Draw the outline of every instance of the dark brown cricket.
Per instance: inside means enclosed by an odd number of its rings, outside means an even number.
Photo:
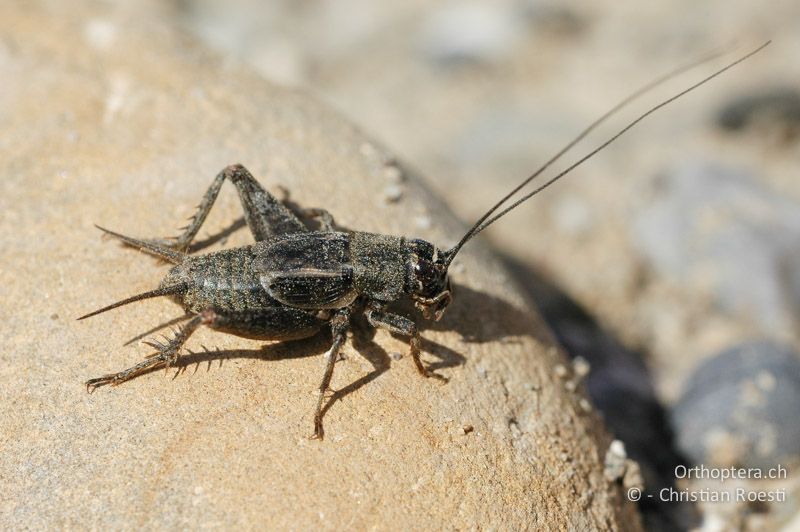
[[[217,174],[186,230],[178,238],[139,240],[100,228],[128,244],[158,256],[174,264],[158,289],[125,299],[79,318],[83,319],[132,302],[159,296],[169,296],[186,310],[185,322],[167,342],[145,342],[156,349],[156,353],[126,370],[86,381],[89,392],[104,384],[117,385],[149,369],[160,366],[174,366],[187,339],[201,324],[226,333],[262,340],[287,341],[311,336],[328,326],[332,333],[332,344],[326,355],[326,365],[318,396],[314,418],[314,438],[323,438],[322,418],[324,395],[329,387],[337,359],[354,313],[364,313],[369,324],[409,338],[411,356],[420,374],[446,381],[443,377],[426,369],[420,358],[420,340],[416,322],[389,310],[390,303],[410,298],[426,318],[439,319],[452,300],[448,271],[455,256],[468,241],[513,209],[581,165],[649,115],[767,47],[769,42],[649,109],[604,142],[553,177],[499,212],[500,208],[597,125],[633,99],[667,79],[710,58],[680,68],[643,87],[606,113],[485,213],[450,250],[442,250],[423,240],[355,231],[336,231],[331,214],[319,208],[305,212],[320,221],[321,229],[309,228],[293,211],[266,191],[242,165],[230,165]],[[255,239],[255,244],[194,257],[185,253],[204,222],[225,180],[231,181],[237,188],[247,223]]]

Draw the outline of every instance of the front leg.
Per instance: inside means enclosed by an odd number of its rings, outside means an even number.
[[[319,388],[319,393],[314,416],[314,433],[311,439],[322,439],[324,435],[324,431],[322,421],[322,410],[325,394],[329,387],[331,382],[334,368],[336,362],[341,348],[346,340],[346,333],[349,327],[350,319],[350,308],[338,310],[335,316],[331,320],[331,326],[333,342],[330,348],[325,354],[326,360],[326,367],[322,381]]]
[[[420,339],[418,330],[416,325],[411,319],[395,314],[386,312],[377,306],[373,306],[365,312],[368,321],[373,327],[385,329],[392,333],[403,335],[409,337],[410,353],[419,373],[426,377],[433,377],[447,383],[447,378],[430,371],[424,367],[420,358]]]

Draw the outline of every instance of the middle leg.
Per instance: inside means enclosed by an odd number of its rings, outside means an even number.
[[[318,208],[306,208],[302,210],[302,214],[319,221],[321,230],[327,232],[333,232],[335,229],[335,223],[333,217],[326,209]]]
[[[326,353],[326,367],[320,387],[314,417],[314,434],[310,437],[313,439],[322,439],[324,435],[324,431],[322,421],[322,409],[325,395],[330,385],[332,379],[334,367],[339,355],[339,351],[346,340],[346,333],[349,327],[350,321],[350,308],[338,310],[335,316],[331,320],[331,326],[333,342],[330,348]]]

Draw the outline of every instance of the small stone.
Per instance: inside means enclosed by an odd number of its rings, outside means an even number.
[[[800,356],[790,348],[767,341],[755,341],[734,346],[706,361],[691,376],[685,386],[685,391],[671,412],[678,445],[695,463],[752,467],[771,467],[800,457],[800,421],[796,415],[800,410]]]
[[[704,293],[709,293],[718,307],[725,311],[748,318],[766,334],[782,337],[794,330],[800,304],[800,205],[789,197],[769,190],[754,177],[740,170],[710,163],[688,163],[663,173],[655,184],[652,199],[640,201],[641,207],[632,224],[634,247],[660,275]]]
[[[582,380],[588,376],[590,372],[591,368],[590,364],[586,359],[581,356],[576,356],[572,361],[573,371],[575,376],[577,380]]]
[[[520,14],[540,31],[555,36],[559,35],[570,36],[577,35],[587,28],[587,22],[575,8],[562,3],[537,0],[523,0],[521,4],[522,9]]]
[[[414,222],[416,227],[421,230],[429,230],[432,226],[432,222],[430,217],[423,215],[415,217]]]
[[[441,8],[432,12],[424,22],[421,37],[421,47],[429,59],[442,63],[487,62],[497,61],[509,54],[520,35],[520,22],[516,14],[501,4],[483,3],[473,1],[449,2]]]
[[[399,201],[403,196],[403,188],[398,185],[390,185],[384,188],[383,193],[384,200],[388,203],[395,203]]]
[[[793,87],[762,88],[757,92],[736,97],[730,100],[718,113],[716,122],[719,127],[731,131],[738,131],[755,125],[772,128],[779,128],[790,135],[795,135],[800,129],[800,91]]]
[[[401,169],[395,164],[387,164],[384,169],[384,175],[386,179],[393,183],[398,184],[402,182],[404,177]]]
[[[579,405],[582,411],[586,413],[588,413],[592,412],[593,408],[590,402],[590,401],[585,398],[581,398],[579,401]]]
[[[462,428],[464,435],[471,433],[474,431],[474,427],[471,425],[464,425]]]
[[[604,461],[604,477],[611,482],[615,482],[623,478],[626,468],[627,455],[624,443],[619,440],[613,440],[610,445],[606,453]]]
[[[622,479],[623,487],[627,490],[634,488],[641,490],[643,490],[645,486],[644,480],[639,463],[629,458],[625,460],[625,471]]]

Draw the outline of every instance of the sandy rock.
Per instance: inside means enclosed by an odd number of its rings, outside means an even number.
[[[174,379],[157,371],[88,396],[82,383],[88,378],[127,367],[148,353],[144,345],[121,345],[138,334],[181,313],[165,300],[152,300],[79,323],[75,317],[120,298],[155,287],[166,268],[151,258],[99,237],[93,222],[141,237],[172,235],[181,218],[188,217],[215,173],[228,163],[243,162],[273,193],[285,186],[295,204],[328,208],[343,227],[423,237],[446,246],[458,239],[460,224],[410,175],[397,202],[384,202],[385,167],[392,158],[338,116],[303,95],[274,88],[256,76],[221,63],[165,25],[155,2],[139,2],[135,8],[91,3],[27,3],[24,10],[7,1],[0,8],[0,117],[0,213],[3,353],[0,368],[0,527],[5,528],[200,528],[459,528],[639,528],[634,509],[602,474],[608,439],[595,416],[578,407],[584,393],[567,391],[553,369],[564,362],[541,323],[492,257],[476,242],[461,256],[454,304],[443,321],[423,331],[426,363],[451,380],[446,386],[417,376],[403,340],[358,329],[336,369],[332,387],[340,391],[326,412],[326,441],[308,441],[315,389],[321,378],[326,337],[274,346],[201,329],[187,347],[210,346],[220,351],[182,358],[189,370]],[[218,234],[242,215],[231,185],[226,185],[199,239]],[[247,230],[237,230],[207,249],[251,243]]]

